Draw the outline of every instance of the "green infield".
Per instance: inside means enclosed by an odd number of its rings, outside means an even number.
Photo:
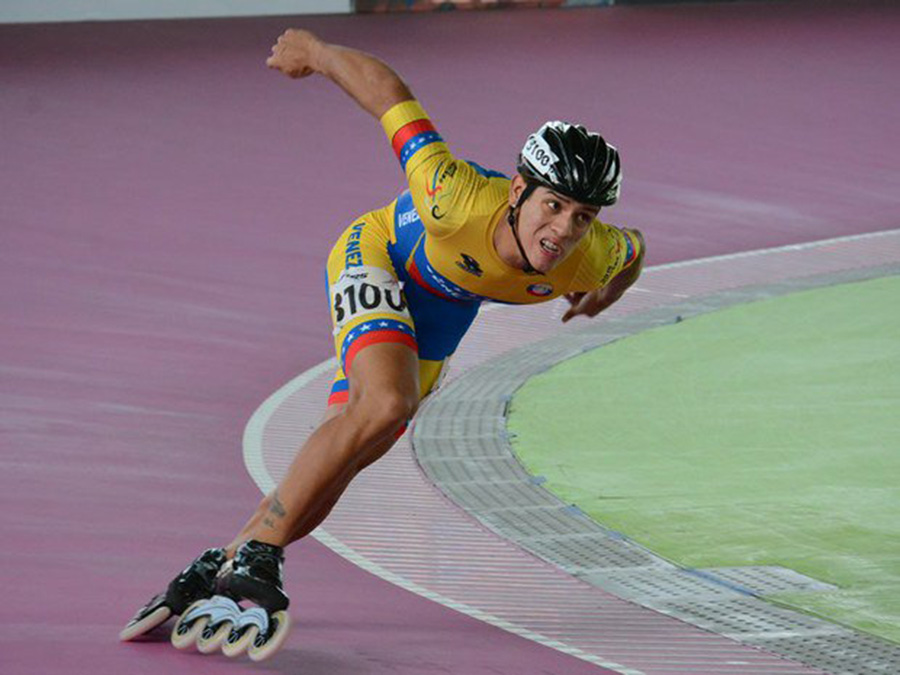
[[[509,420],[514,449],[532,474],[548,477],[545,486],[567,502],[574,503],[602,524],[624,533],[664,557],[688,567],[780,565],[841,587],[837,592],[779,595],[772,599],[900,642],[900,310],[900,276],[828,287],[734,307],[642,333],[565,362],[528,382],[513,399]]]

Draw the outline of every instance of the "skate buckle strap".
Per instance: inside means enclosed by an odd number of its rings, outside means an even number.
[[[226,597],[217,595],[204,602],[195,604],[185,615],[182,619],[182,622],[187,623],[204,616],[209,618],[209,623],[213,625],[220,623],[224,620],[236,621],[241,613],[241,609],[239,605],[231,599]]]
[[[259,633],[263,635],[268,634],[269,624],[269,618],[267,613],[264,609],[257,607],[253,607],[243,611],[234,624],[233,628],[233,632],[239,633],[246,627],[255,626],[259,629]]]
[[[249,540],[242,545],[237,553],[251,553],[268,557],[273,557],[282,562],[284,558],[284,548],[273,544],[270,544],[256,540]]]

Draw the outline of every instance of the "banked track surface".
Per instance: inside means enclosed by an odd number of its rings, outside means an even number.
[[[804,673],[831,672],[800,664],[622,599],[526,551],[498,534],[503,528],[477,521],[454,503],[422,473],[410,438],[445,467],[465,459],[453,445],[454,437],[476,444],[486,462],[508,463],[502,396],[496,414],[431,415],[473,368],[502,359],[505,352],[552,337],[546,348],[556,361],[585,351],[585,332],[602,337],[598,344],[618,337],[605,331],[603,317],[587,327],[560,324],[561,302],[535,308],[497,307],[483,312],[455,356],[447,384],[424,405],[412,429],[387,456],[360,475],[314,537],[354,563],[402,587],[464,613],[582,659],[625,674],[662,675],[680,673]],[[606,312],[611,323],[658,310],[658,322],[671,320],[669,309],[691,299],[751,287],[877,267],[889,267],[900,262],[900,230],[896,230],[673,264],[649,269],[626,299]],[[319,418],[332,375],[333,361],[327,361],[299,376],[270,397],[249,421],[244,438],[245,464],[263,492],[271,489],[288,465],[297,448]],[[518,375],[512,363],[509,378],[496,369],[494,378],[483,378],[482,395],[474,402],[475,406],[497,405],[496,391],[504,391]],[[590,521],[575,509],[565,509],[555,524],[558,535],[582,533]],[[624,544],[634,558],[623,566],[646,566],[653,555],[628,541]],[[445,482],[458,488],[492,479],[464,473]],[[520,483],[528,492],[529,477],[518,467]],[[887,672],[874,663],[872,669],[840,672]]]

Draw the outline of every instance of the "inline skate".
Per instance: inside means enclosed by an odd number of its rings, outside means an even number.
[[[234,657],[246,651],[252,661],[260,661],[269,657],[281,647],[287,636],[290,625],[290,618],[286,610],[290,602],[282,587],[283,548],[254,540],[245,543],[238,549],[233,560],[222,567],[218,577],[216,595],[199,600],[187,608],[173,628],[171,640],[176,648],[185,649],[195,646],[203,653],[210,653],[219,649],[227,656]],[[256,606],[243,607],[239,603],[246,601]]]
[[[176,577],[172,580],[165,591],[156,595],[136,613],[119,635],[121,641],[129,641],[146,633],[165,622],[170,616],[182,614],[191,604],[199,600],[211,597],[215,591],[217,575],[226,562],[226,555],[224,549],[207,549]]]

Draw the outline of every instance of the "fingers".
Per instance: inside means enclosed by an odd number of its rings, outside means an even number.
[[[312,51],[317,38],[307,30],[289,29],[277,38],[276,44],[271,47],[271,54],[266,60],[266,66],[271,69],[279,70],[290,77],[295,78],[301,78],[310,75],[314,72],[312,65],[313,58]]]
[[[283,67],[281,51],[278,44],[272,47],[271,54],[266,60],[266,66],[271,69],[279,70]]]
[[[278,70],[292,78],[297,79],[311,75],[314,71],[309,67],[298,67],[294,64],[285,60],[278,55],[272,55],[266,61],[266,66],[271,69]]]
[[[613,304],[622,295],[607,295],[594,292],[590,294],[580,293],[567,294],[565,297],[570,302],[571,306],[564,314],[561,320],[564,324],[576,316],[582,315],[593,318]],[[568,296],[578,296],[576,300]]]
[[[584,300],[586,294],[582,293],[571,293],[565,295],[566,300],[570,302],[570,307],[563,315],[561,320],[564,324],[576,316],[585,313],[584,308],[585,303]]]
[[[601,309],[585,308],[575,306],[566,311],[561,320],[564,324],[576,316],[586,316],[591,318],[600,313]]]

